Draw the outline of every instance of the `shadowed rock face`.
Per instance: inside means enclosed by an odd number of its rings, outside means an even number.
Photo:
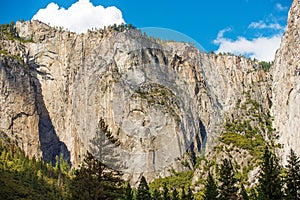
[[[238,116],[235,110],[236,105],[250,97],[261,105],[263,109],[269,109],[271,105],[271,76],[263,71],[258,63],[238,56],[206,54],[187,44],[154,40],[149,39],[136,30],[102,30],[79,35],[74,33],[53,28],[39,22],[34,21],[15,24],[20,37],[34,42],[9,41],[2,38],[1,48],[8,52],[8,55],[1,54],[1,77],[1,130],[12,137],[17,132],[22,138],[22,142],[29,145],[22,147],[31,155],[35,155],[39,148],[42,152],[43,157],[50,161],[59,153],[63,153],[75,166],[80,163],[86,150],[90,150],[103,161],[112,167],[123,170],[128,177],[135,181],[142,173],[149,179],[167,175],[170,167],[180,170],[185,169],[181,164],[183,154],[188,150],[194,155],[198,154],[203,148],[210,149],[223,126],[224,119]],[[12,70],[3,61],[14,54],[19,60]],[[15,75],[13,82],[10,73]]]
[[[38,80],[25,68],[24,63],[9,56],[0,58],[0,81],[2,86],[0,91],[1,113],[1,124],[0,128],[1,134],[6,134],[13,138],[19,146],[23,148],[28,155],[40,157],[41,156],[48,162],[55,163],[55,157],[63,153],[66,160],[70,160],[70,154],[65,144],[59,140],[54,129],[46,107],[45,106],[41,92],[39,80]]]

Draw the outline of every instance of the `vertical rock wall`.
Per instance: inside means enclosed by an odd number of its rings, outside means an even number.
[[[282,39],[280,47],[276,54],[274,63],[273,72],[272,99],[273,103],[272,110],[272,114],[275,118],[274,125],[279,136],[279,141],[283,146],[282,155],[287,155],[292,147],[299,156],[300,154],[300,146],[299,144],[300,138],[300,69],[300,3],[298,0],[294,0],[288,16],[288,24],[287,29]]]

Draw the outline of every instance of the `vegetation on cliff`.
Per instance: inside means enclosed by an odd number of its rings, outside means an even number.
[[[207,180],[203,180],[204,184],[204,191],[203,195],[193,194],[192,189],[195,189],[191,181],[194,170],[186,172],[178,173],[166,178],[157,179],[149,185],[144,177],[141,178],[138,188],[134,189],[121,178],[121,173],[108,168],[88,152],[83,163],[77,170],[70,170],[68,163],[64,161],[62,156],[58,158],[56,164],[46,163],[42,159],[28,158],[23,151],[6,138],[2,138],[0,144],[0,186],[1,184],[0,196],[4,199],[103,199],[177,199],[274,199],[299,199],[300,167],[300,162],[299,157],[292,150],[286,167],[279,165],[277,156],[267,147],[265,147],[260,166],[260,170],[258,178],[258,184],[246,190],[243,184],[243,181],[238,178],[236,166],[229,160],[225,158],[222,163],[214,173],[211,167]]]

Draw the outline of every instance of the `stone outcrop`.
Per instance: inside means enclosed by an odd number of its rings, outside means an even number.
[[[300,21],[299,17],[300,15],[300,3],[298,0],[294,0],[289,13],[287,29],[282,39],[280,49],[276,52],[273,70],[272,98],[273,104],[272,109],[272,113],[274,117],[274,126],[276,129],[279,136],[279,141],[283,146],[282,154],[287,155],[292,147],[299,156],[300,154],[300,147],[298,143],[300,140],[300,122],[299,124],[300,116]]]

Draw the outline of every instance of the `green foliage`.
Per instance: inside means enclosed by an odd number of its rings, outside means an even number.
[[[193,200],[194,198],[193,192],[192,191],[190,187],[189,186],[188,191],[186,196],[186,200]]]
[[[16,40],[22,42],[22,43],[33,42],[33,40],[25,40],[22,38],[20,38],[17,32],[15,27],[15,23],[13,21],[9,24],[4,24],[0,25],[0,37],[4,37],[9,40]]]
[[[124,23],[117,25],[118,24],[114,24],[107,27],[108,30],[112,30],[120,32],[122,32],[126,30],[128,30],[137,29],[131,24],[125,24]]]
[[[268,62],[263,61],[259,62],[259,63],[264,71],[268,72],[273,64],[273,62]]]
[[[64,159],[64,155],[62,154],[61,153],[59,157],[58,154],[55,159],[56,159],[56,163],[54,169],[57,172],[64,173],[62,174],[68,175],[68,173],[70,169],[70,164],[65,160]]]
[[[49,199],[64,199],[68,198],[68,193],[66,185],[68,178],[59,170],[56,171],[53,166],[46,163],[42,160],[37,160],[33,157],[34,158],[28,158],[21,149],[14,144],[9,142],[6,140],[0,139],[0,197],[3,199]]]
[[[256,158],[258,158],[262,157],[262,154],[263,150],[266,145],[266,143],[263,138],[262,135],[256,135],[251,138],[247,137],[247,135],[243,135],[233,132],[224,132],[220,138],[221,139],[219,140],[228,145],[232,144],[237,147],[243,149],[248,150],[250,154]]]
[[[205,183],[205,189],[204,193],[203,200],[213,200],[217,199],[218,195],[218,189],[212,174],[209,172],[207,179]]]
[[[181,188],[181,186],[185,186],[187,188],[192,185],[191,184],[193,175],[193,170],[188,170],[190,171],[175,173],[177,172],[173,172],[173,175],[172,175],[168,177],[155,179],[154,181],[150,183],[150,186],[151,190],[158,189],[160,189],[166,182],[166,184],[168,188],[177,189]]]
[[[286,167],[287,172],[285,180],[286,184],[286,187],[285,192],[288,200],[299,200],[300,198],[300,159],[292,149],[291,148],[288,158],[288,163]]]
[[[163,188],[163,199],[166,200],[170,200],[169,188],[167,187],[166,183],[164,183]]]
[[[238,101],[237,108],[241,116],[232,120],[227,119],[224,126],[224,130],[219,138],[219,141],[227,145],[232,145],[238,149],[247,150],[253,158],[253,160],[257,161],[261,159],[263,155],[263,151],[267,143],[263,138],[267,135],[272,143],[274,128],[273,130],[272,124],[271,117],[268,109],[263,110],[262,106],[256,101],[251,99],[250,93],[246,93],[246,101],[241,104],[241,100]]]
[[[13,21],[9,24],[2,24],[0,27],[0,33],[8,37],[8,39],[12,39],[16,37],[17,35],[17,34],[16,30],[14,26],[14,22]]]
[[[181,195],[180,196],[182,200],[185,200],[187,197],[185,190],[185,188],[183,185],[181,188]]]
[[[154,189],[153,193],[152,194],[152,199],[155,200],[153,199],[158,200],[162,200],[162,197],[160,191],[158,189]]]
[[[220,199],[222,200],[237,199],[237,191],[238,193],[237,181],[235,177],[233,166],[230,160],[226,159],[224,159],[220,169],[220,175],[219,182],[221,183],[219,188],[220,194]]]
[[[124,197],[124,182],[121,178],[121,173],[117,171],[110,169],[99,160],[94,157],[93,155],[88,152],[81,167],[75,171],[75,177],[71,181],[70,187],[71,194],[73,199],[115,199],[119,198]]]
[[[145,84],[138,88],[132,98],[136,98],[137,96],[146,100],[151,105],[160,107],[166,111],[164,112],[170,113],[175,117],[177,122],[180,122],[180,118],[177,113],[175,109],[179,108],[179,103],[178,99],[174,93],[169,89],[162,85],[154,83],[149,83],[151,84]]]
[[[177,190],[178,189],[173,189],[172,192],[171,196],[171,200],[179,200],[180,198],[179,199],[179,194]]]
[[[266,147],[264,152],[263,161],[261,165],[261,168],[259,177],[258,198],[264,200],[278,200],[283,198],[282,187],[282,182],[280,174],[281,172],[281,168],[275,155]]]
[[[36,160],[34,157],[30,159],[15,145],[7,141],[0,139],[0,193],[1,199],[53,199],[117,199],[124,198],[124,182],[121,178],[121,173],[109,169],[99,161],[95,159],[89,152],[82,165],[79,169],[75,170],[72,176],[70,176],[69,166],[68,162],[63,159],[63,155],[56,157],[56,162],[55,166],[46,163],[42,160]]]
[[[181,192],[181,198],[179,199],[184,200],[193,200],[194,198],[194,196],[190,187],[188,187],[188,191],[186,193],[184,188],[182,185]]]
[[[137,195],[136,199],[139,200],[151,200],[151,197],[148,184],[144,176],[142,176],[137,190]]]
[[[0,52],[0,54],[9,55],[9,52],[5,50],[1,49]]]
[[[240,195],[242,198],[242,200],[249,200],[248,194],[243,184],[241,186],[241,195]]]
[[[133,200],[133,192],[130,184],[129,181],[126,185],[125,191],[125,195],[124,200]]]

